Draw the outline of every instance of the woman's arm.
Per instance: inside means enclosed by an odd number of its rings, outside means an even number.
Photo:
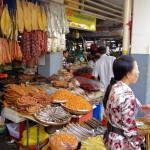
[[[150,104],[144,104],[146,105],[142,105],[140,108],[141,112],[150,112]]]

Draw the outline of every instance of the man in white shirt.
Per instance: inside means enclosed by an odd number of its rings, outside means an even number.
[[[97,53],[99,53],[100,57],[95,63],[95,64],[92,74],[95,79],[98,80],[98,76],[100,79],[100,84],[102,89],[106,90],[107,87],[110,82],[111,77],[115,76],[113,75],[113,71],[112,69],[113,63],[115,59],[115,57],[111,56],[107,56],[106,53],[106,48],[102,46],[101,46],[97,49]]]
[[[101,89],[105,90],[103,91],[105,92],[107,88],[108,84],[109,85],[111,78],[111,77],[115,76],[113,74],[113,63],[115,59],[115,57],[111,56],[107,56],[106,53],[106,48],[102,46],[100,46],[97,50],[97,54],[95,54],[100,56],[100,57],[95,63],[94,69],[93,70],[92,75],[97,81],[99,76]],[[100,120],[103,120],[104,110],[103,105],[101,100],[100,103],[100,115],[99,113],[100,117]]]

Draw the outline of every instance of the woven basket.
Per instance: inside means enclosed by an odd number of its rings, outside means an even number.
[[[137,118],[136,121],[144,123],[146,125],[139,127],[137,127],[138,132],[143,135],[150,134],[150,122],[147,122],[144,118],[140,117],[142,118]]]

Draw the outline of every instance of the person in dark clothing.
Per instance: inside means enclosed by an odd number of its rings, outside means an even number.
[[[68,50],[64,50],[66,51],[63,51],[63,68],[66,69],[67,67],[67,63],[68,65],[67,60],[66,58],[67,58],[69,54]]]

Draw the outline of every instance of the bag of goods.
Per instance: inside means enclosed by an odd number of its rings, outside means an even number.
[[[66,81],[59,81],[55,80],[57,81],[52,81],[52,85],[55,87],[67,87],[68,86],[68,82]]]
[[[54,150],[75,150],[77,148],[78,144],[77,138],[73,135],[68,133],[56,133],[56,134],[50,137],[50,141],[51,149]]]
[[[29,135],[28,139],[29,145],[30,146],[32,146],[37,144],[37,138],[36,134],[37,136],[37,131],[38,125],[34,125],[36,126],[33,126],[28,129]],[[48,133],[45,132],[44,127],[45,126],[40,125],[39,128],[39,141],[40,145],[44,145],[48,143],[49,136]],[[22,136],[21,143],[22,147],[26,147],[27,139],[27,131],[26,129],[23,133],[23,138]]]
[[[96,80],[90,79],[84,77],[78,76],[73,77],[80,83],[80,88],[85,89],[83,90],[93,91],[97,91],[101,90],[100,82]]]

